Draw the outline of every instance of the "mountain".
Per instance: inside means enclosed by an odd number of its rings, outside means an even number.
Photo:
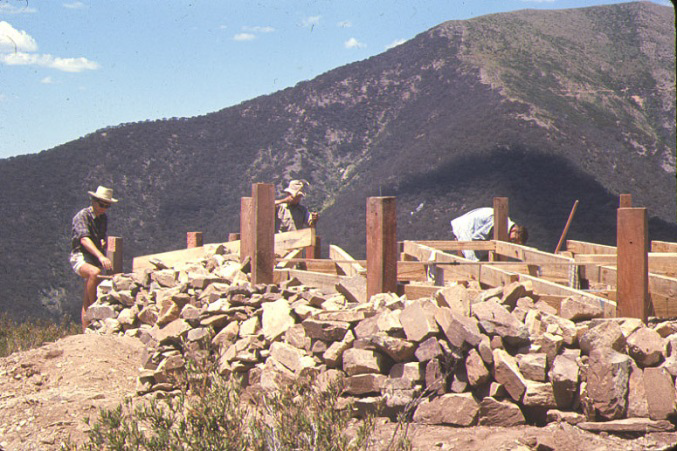
[[[366,196],[397,195],[398,239],[448,239],[450,219],[478,206],[490,206],[493,196],[509,196],[511,218],[530,227],[530,246],[553,251],[575,199],[581,201],[567,238],[614,245],[618,194],[632,193],[634,205],[648,207],[651,239],[675,241],[677,235],[675,129],[675,9],[645,2],[551,11],[527,10],[445,22],[378,56],[334,69],[310,81],[203,116],[117,125],[41,153],[0,160],[0,309],[16,316],[78,315],[83,285],[67,264],[71,217],[88,203],[87,192],[100,184],[113,187],[120,201],[110,212],[109,234],[123,237],[127,269],[133,256],[182,248],[188,231],[203,231],[206,242],[223,241],[239,228],[240,197],[250,195],[252,182],[269,182],[282,189],[291,178],[304,178],[312,182],[306,204],[322,213],[318,229],[324,244],[337,244],[360,258],[364,255]]]

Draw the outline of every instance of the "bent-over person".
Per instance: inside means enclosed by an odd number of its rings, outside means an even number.
[[[97,289],[100,281],[99,276],[103,270],[112,270],[112,262],[105,255],[108,219],[106,212],[118,200],[113,197],[113,190],[99,185],[96,192],[88,191],[91,201],[91,205],[81,210],[72,219],[72,230],[70,263],[75,273],[85,280],[84,294],[81,315],[83,334],[89,323],[86,316],[87,308],[96,301]]]
[[[460,241],[486,241],[493,238],[494,216],[494,210],[490,207],[485,207],[472,210],[459,217],[456,218],[451,221],[452,233],[452,239]],[[528,237],[527,227],[516,224],[508,217],[509,242],[520,244],[526,244]],[[485,251],[463,250],[462,253],[465,258],[475,261],[486,260],[489,254]]]

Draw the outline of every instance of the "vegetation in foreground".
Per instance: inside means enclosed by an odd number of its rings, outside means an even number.
[[[244,392],[234,378],[225,378],[214,372],[204,373],[194,372],[189,389],[184,389],[177,395],[134,405],[131,399],[111,410],[101,410],[97,421],[85,420],[90,427],[87,440],[83,444],[65,443],[62,449],[71,451],[82,450],[158,450],[351,450],[369,449],[375,423],[371,417],[358,422],[352,420],[351,406],[341,405],[340,395],[342,388],[337,382],[320,391],[308,381],[297,381],[284,390],[272,393],[261,393],[254,399],[245,400]],[[389,449],[411,449],[405,437],[393,437]]]
[[[59,324],[52,321],[36,319],[20,322],[14,320],[6,313],[0,313],[0,357],[5,357],[13,353],[38,347],[47,342],[52,342],[69,335],[77,334],[81,332],[81,326],[77,324],[68,318],[63,318]]]

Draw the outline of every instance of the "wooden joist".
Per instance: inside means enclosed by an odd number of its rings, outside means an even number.
[[[478,251],[494,251],[496,247],[495,245],[495,241],[491,240],[487,241],[449,241],[427,240],[420,241],[416,241],[416,243],[433,248],[438,250],[447,251],[477,250]]]
[[[648,252],[649,273],[664,275],[671,277],[677,276],[677,253],[671,252]],[[586,266],[586,272],[591,271],[587,268],[592,265],[616,266],[617,254],[575,254],[574,257],[576,264]]]
[[[538,276],[547,279],[566,284],[570,287],[574,288],[578,288],[578,279],[574,259],[538,250],[534,248],[508,242],[496,241],[496,254],[519,260],[527,264],[535,265],[539,267]]]
[[[650,248],[650,252],[662,252],[677,253],[677,243],[660,241],[651,241]]]
[[[610,246],[591,243],[579,241],[571,240],[567,240],[566,243],[567,243],[566,250],[575,254],[616,254],[618,249],[614,246]]]
[[[334,245],[329,245],[329,259],[340,261],[336,263],[342,273],[348,276],[354,276],[354,275],[366,273],[366,268],[358,262],[347,252],[338,246]]]
[[[198,247],[136,257],[133,260],[133,271],[141,271],[148,268],[151,269],[155,267],[150,262],[151,259],[156,259],[162,261],[166,266],[170,267],[202,258],[207,254],[214,251],[218,246],[223,246],[227,253],[239,253],[240,249],[240,240],[220,243],[213,243]],[[304,248],[311,245],[314,231],[311,228],[294,231],[275,234],[275,255],[282,256],[291,250],[299,248]]]

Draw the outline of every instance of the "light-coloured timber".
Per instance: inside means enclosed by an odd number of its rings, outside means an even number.
[[[652,252],[648,253],[649,271],[650,273],[663,275],[671,277],[677,276],[677,253],[671,252]],[[574,257],[576,264],[588,266],[593,265],[616,266],[617,255],[613,254],[576,254]]]
[[[239,253],[240,249],[240,240],[220,243],[211,243],[204,246],[193,248],[154,254],[137,257],[133,258],[133,271],[140,271],[155,268],[150,262],[151,259],[157,259],[161,261],[170,268],[178,264],[200,259],[206,255],[213,254],[215,250],[218,246],[223,246],[227,253]],[[279,256],[283,256],[291,250],[306,247],[310,245],[312,238],[312,234],[311,229],[301,229],[301,230],[286,232],[275,234],[275,254]]]
[[[348,276],[354,276],[358,274],[366,273],[366,268],[355,260],[350,254],[338,246],[334,245],[329,245],[329,258],[332,260],[338,260],[337,265],[343,273]]]
[[[655,241],[651,241],[651,252],[664,252],[677,253],[677,243],[667,242],[661,241],[657,241],[653,240]]]
[[[454,241],[432,240],[424,240],[418,241],[415,242],[438,250],[447,251],[478,250],[476,251],[495,251],[495,241],[491,240],[487,241]]]
[[[547,279],[551,279],[559,283],[564,283],[573,288],[578,288],[578,278],[573,259],[559,255],[549,253],[530,247],[508,242],[496,241],[496,254],[519,260],[528,264],[537,265],[541,268],[537,276]]]
[[[610,246],[591,243],[573,240],[567,240],[567,246],[566,250],[575,254],[616,254],[617,250],[615,246]]]

